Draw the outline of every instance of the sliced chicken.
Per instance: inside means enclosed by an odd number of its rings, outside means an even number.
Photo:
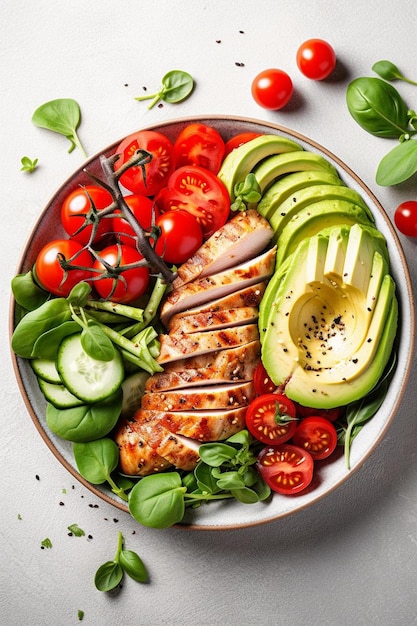
[[[200,278],[175,289],[167,295],[161,309],[161,321],[166,327],[171,317],[177,313],[212,301],[265,280],[271,276],[274,270],[276,251],[276,246],[261,255],[242,264],[213,275]]]
[[[173,412],[156,412],[155,415],[159,417],[161,423],[173,433],[197,440],[201,442],[207,442],[220,441],[226,439],[244,428],[245,424],[246,406],[235,409],[207,411]]]
[[[162,457],[177,468],[192,472],[200,459],[198,451],[200,443],[195,440],[186,438],[180,435],[176,435],[163,425],[161,421],[160,416],[155,413],[140,409],[133,415],[136,422],[135,427],[146,442]]]
[[[161,365],[177,360],[246,344],[259,339],[259,333],[257,324],[249,324],[247,325],[239,326],[212,331],[206,331],[189,334],[178,331],[177,333],[159,336],[160,347],[160,351],[157,361]]]
[[[142,436],[137,432],[135,421],[122,420],[118,425],[113,435],[115,441],[119,448],[119,469],[124,474],[135,476],[144,476],[166,470],[171,466],[171,463],[159,455],[154,448],[150,446]]]
[[[230,383],[219,385],[187,388],[185,389],[162,392],[148,392],[143,395],[141,405],[143,409],[165,411],[165,412],[184,411],[214,410],[243,407],[248,405],[255,396],[253,381],[241,383]]]
[[[261,253],[272,239],[273,230],[267,220],[262,217],[257,211],[252,209],[244,212],[240,212],[209,238],[189,260],[178,268],[178,277],[174,282],[174,289],[197,278],[215,274],[242,263],[247,260],[255,257]]]
[[[213,384],[220,384],[230,382],[242,382],[252,380],[254,371],[259,361],[260,355],[260,341],[254,341],[239,347],[223,350],[173,362],[166,365],[163,371],[149,377],[144,388],[148,391],[162,391],[186,387]]]
[[[256,322],[259,315],[259,311],[257,307],[243,307],[232,309],[197,313],[189,315],[184,312],[184,314],[178,314],[171,319],[168,329],[170,334],[181,332],[189,334],[198,333],[205,330],[215,331],[213,330],[236,327],[240,325],[249,324]]]

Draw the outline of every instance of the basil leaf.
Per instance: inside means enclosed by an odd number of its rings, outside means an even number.
[[[34,111],[32,118],[32,122],[37,126],[64,135],[70,142],[70,147],[67,152],[72,152],[76,146],[79,148],[85,158],[87,157],[86,153],[77,135],[77,130],[81,121],[81,114],[79,105],[74,99],[56,99],[43,104]]]
[[[398,184],[408,179],[417,172],[417,140],[406,140],[396,146],[382,158],[377,169],[376,176],[376,182],[382,186],[389,186]]]
[[[119,585],[122,580],[123,576],[123,570],[120,564],[114,561],[109,561],[100,566],[95,575],[94,581],[96,587],[99,591],[106,592],[110,591]]]
[[[119,561],[124,571],[129,577],[138,582],[145,583],[148,579],[148,574],[144,564],[138,555],[138,554],[133,551],[129,550],[121,550],[119,557]]]
[[[114,440],[108,438],[104,438],[85,443],[80,442],[73,444],[73,452],[78,470],[82,476],[92,484],[101,484],[108,480],[109,475],[117,468],[119,460],[119,453],[117,445]]]
[[[404,76],[396,65],[391,62],[387,60],[382,60],[377,62],[372,66],[372,70],[376,73],[381,77],[388,81],[401,80],[417,86],[416,82],[409,79]]]

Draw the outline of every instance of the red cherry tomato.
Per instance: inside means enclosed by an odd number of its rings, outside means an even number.
[[[272,490],[285,495],[290,495],[298,493],[305,489],[311,482],[313,475],[314,462],[312,457],[308,452],[297,446],[285,443],[279,446],[266,446],[259,454],[256,466],[264,481],[269,485]]]
[[[95,260],[93,267],[96,270],[104,270],[103,278],[94,281],[94,286],[99,295],[103,298],[120,303],[129,303],[133,302],[146,292],[149,282],[149,270],[146,266],[117,271],[121,267],[141,261],[143,258],[139,252],[130,246],[118,245],[112,245],[99,252],[100,260]],[[106,268],[106,263],[110,268]],[[116,268],[114,272],[111,268]],[[95,272],[95,277],[99,274]]]
[[[151,199],[145,196],[137,194],[134,194],[123,197],[125,201],[131,210],[136,219],[144,230],[151,230],[153,218],[156,221],[160,214],[157,208],[154,204]],[[115,213],[120,214],[112,219],[112,229],[121,243],[132,247],[136,247],[136,240],[134,231],[125,218],[121,216],[120,211],[116,209]]]
[[[417,237],[417,201],[410,200],[402,203],[396,208],[394,215],[394,221],[397,228],[404,235],[411,237]]]
[[[253,98],[261,107],[272,110],[279,110],[288,104],[293,94],[293,84],[291,79],[287,73],[282,70],[270,68],[261,72],[253,80],[251,89]]]
[[[106,233],[110,231],[112,226],[111,219],[104,218],[99,220],[96,219],[96,213],[112,204],[112,196],[108,191],[101,187],[93,185],[89,185],[75,189],[65,198],[61,208],[61,221],[64,228],[68,235],[73,239],[84,245],[89,243],[92,232],[93,226],[96,222],[94,238],[91,243],[98,243]]]
[[[342,414],[342,407],[337,407],[330,409],[321,409],[305,407],[296,403],[297,416],[301,419],[311,416],[320,416],[332,422],[333,422],[340,418]]]
[[[224,158],[231,152],[238,147],[260,136],[260,133],[253,132],[244,132],[237,135],[228,140],[225,145],[225,149]]]
[[[334,71],[336,64],[336,56],[334,50],[330,44],[324,40],[315,38],[305,41],[299,48],[296,55],[296,61],[301,73],[308,78],[314,80],[322,80],[328,77]]]
[[[203,235],[201,227],[196,218],[185,210],[173,210],[162,214],[156,221],[156,225],[161,230],[154,250],[169,263],[177,265],[183,263],[196,252],[203,242]]]
[[[276,389],[276,385],[272,381],[269,376],[262,362],[260,362],[255,369],[253,379],[254,383],[255,391],[257,395],[261,395],[271,393]]]
[[[57,296],[67,297],[74,286],[80,282],[88,279],[93,275],[90,269],[93,264],[93,259],[91,255],[81,244],[74,240],[53,240],[44,246],[39,253],[36,259],[34,270],[37,282],[46,290]],[[73,265],[82,268],[78,269],[63,268],[60,262],[60,258],[65,262],[69,262]]]
[[[185,166],[176,170],[169,178],[168,185],[155,199],[156,204],[162,213],[172,210],[182,209],[193,215],[200,224],[205,240],[227,222],[230,210],[230,199],[227,189],[220,179],[209,171],[198,166]]]
[[[337,433],[333,424],[325,418],[318,416],[310,416],[301,421],[293,436],[293,443],[302,448],[310,453],[314,460],[321,460],[326,458],[332,454],[336,447],[337,443]]]
[[[284,443],[290,439],[296,430],[297,425],[295,404],[284,395],[269,393],[257,397],[249,404],[246,414],[246,425],[250,433],[258,440],[264,443],[275,446]]]
[[[120,158],[115,163],[114,167],[116,172],[126,162],[129,160],[136,150],[141,149],[150,153],[152,157],[150,162],[144,166],[146,174],[144,179],[142,166],[133,166],[121,175],[120,180],[123,186],[131,192],[148,196],[153,196],[157,193],[165,186],[174,166],[173,151],[173,145],[169,139],[161,133],[154,131],[148,131],[144,130],[132,134],[125,138],[119,145],[116,150],[116,154],[120,154]]]
[[[193,123],[188,125],[181,131],[174,144],[175,166],[177,168],[187,165],[196,165],[210,170],[212,173],[217,174],[219,170],[224,156],[225,144],[220,134],[215,128],[199,123]]]

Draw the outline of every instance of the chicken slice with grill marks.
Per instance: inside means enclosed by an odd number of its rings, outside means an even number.
[[[166,412],[183,411],[189,411],[229,409],[247,406],[255,398],[255,391],[253,381],[241,383],[230,383],[219,385],[209,385],[201,387],[193,387],[184,389],[161,392],[148,392],[143,395],[142,399],[141,408],[149,410],[157,410]]]
[[[259,333],[257,324],[249,324],[247,325],[211,331],[206,331],[189,334],[179,331],[173,334],[163,335],[159,335],[160,348],[160,352],[157,358],[158,363],[162,365],[177,360],[233,347],[246,344],[259,339]]]
[[[243,307],[224,310],[201,312],[189,315],[185,313],[174,316],[171,320],[168,329],[170,334],[181,332],[190,334],[200,332],[206,330],[214,330],[233,327],[256,322],[259,315],[259,309],[255,306]]]
[[[171,467],[171,463],[159,455],[153,447],[152,448],[138,431],[136,422],[125,419],[120,421],[116,429],[113,434],[114,439],[119,448],[119,469],[124,474],[134,476],[144,476],[163,471]]]
[[[216,299],[229,295],[237,291],[268,279],[272,274],[274,270],[276,251],[276,246],[257,257],[220,273],[200,278],[175,289],[167,295],[162,305],[160,318],[165,327],[173,315],[194,307],[209,303]]]
[[[221,384],[231,382],[243,382],[251,381],[256,367],[260,358],[260,341],[254,341],[243,346],[236,347],[168,363],[164,368],[164,372],[159,372],[148,378],[145,387],[145,391],[163,391],[194,386]]]
[[[178,268],[178,276],[174,282],[174,289],[197,278],[214,274],[241,263],[260,254],[272,239],[273,230],[267,220],[260,215],[254,208],[244,212],[240,212],[233,217],[207,240],[191,258]]]

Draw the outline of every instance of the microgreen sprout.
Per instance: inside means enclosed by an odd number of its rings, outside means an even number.
[[[113,590],[120,585],[125,574],[137,582],[146,583],[148,579],[148,575],[145,566],[137,553],[130,550],[126,550],[123,546],[124,542],[123,534],[119,531],[118,536],[117,550],[114,559],[106,562],[97,569],[94,580],[96,588],[100,591],[104,592],[108,592]]]
[[[413,85],[417,85],[417,82],[414,81],[404,76],[396,65],[391,62],[387,60],[382,60],[377,62],[372,66],[372,70],[376,73],[382,78],[389,81],[400,80],[404,81]]]
[[[194,81],[190,74],[184,71],[178,70],[172,70],[163,76],[161,89],[157,92],[152,94],[140,96],[135,98],[136,101],[152,100],[148,107],[151,110],[160,100],[170,103],[177,103],[182,101],[190,95],[194,87]]]
[[[21,166],[22,164],[21,170],[26,172],[31,173],[37,168],[38,164],[38,158],[32,159],[34,160],[31,159],[27,156],[23,156],[21,159]]]

